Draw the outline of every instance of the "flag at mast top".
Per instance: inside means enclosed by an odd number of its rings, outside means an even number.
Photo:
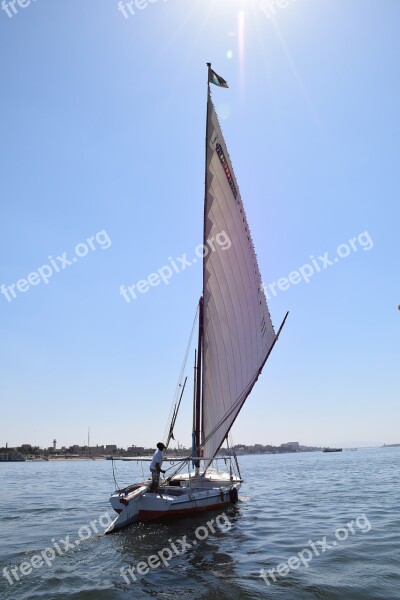
[[[227,82],[213,70],[211,68],[211,63],[207,63],[208,69],[208,83],[212,83],[220,87],[229,88],[229,86]]]

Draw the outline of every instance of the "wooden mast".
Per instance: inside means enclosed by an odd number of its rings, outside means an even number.
[[[203,299],[201,297],[199,307],[200,308],[199,315],[199,323],[198,346],[197,357],[196,380],[196,390],[195,413],[195,438],[194,440],[195,456],[199,458],[200,456],[200,447],[201,425],[201,415],[202,393],[202,356],[203,334]],[[199,473],[200,461],[195,459],[194,464],[197,476]]]
[[[202,288],[203,292],[199,302],[199,327],[197,357],[196,382],[195,415],[194,445],[197,458],[200,458],[201,431],[202,429],[202,391],[203,367],[202,363],[203,349],[204,317],[204,305],[203,300],[205,288],[205,262],[203,256],[203,277]],[[205,151],[205,178],[203,226],[203,245],[206,246],[206,221],[207,185],[207,155],[208,133],[209,111],[209,88],[211,63],[207,63],[207,99],[206,122]],[[199,474],[200,460],[194,462],[197,476]]]

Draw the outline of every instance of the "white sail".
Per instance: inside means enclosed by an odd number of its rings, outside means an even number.
[[[202,447],[206,469],[220,447],[258,377],[276,339],[262,286],[260,274],[239,190],[209,91],[208,96],[208,109],[206,167],[205,240],[221,240],[225,243],[207,243],[214,248],[204,259],[204,308],[202,402]]]

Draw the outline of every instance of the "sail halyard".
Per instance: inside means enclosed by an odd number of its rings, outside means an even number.
[[[259,376],[277,338],[273,328],[261,282],[261,278],[238,186],[212,101],[209,83],[207,89],[207,112],[204,217],[203,243],[205,248],[210,246],[210,240],[224,241],[226,246],[214,243],[212,250],[203,257],[203,283],[202,372],[197,374],[201,379],[201,445],[205,458],[205,471],[220,448]],[[211,65],[208,63],[209,81]]]

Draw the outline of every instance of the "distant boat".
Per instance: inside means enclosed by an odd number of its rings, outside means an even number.
[[[323,448],[322,452],[327,453],[338,452],[342,452],[342,448]]]
[[[216,456],[257,380],[278,338],[287,315],[276,334],[273,327],[239,189],[211,97],[210,82],[223,87],[228,87],[225,81],[214,73],[208,63],[208,86],[206,132],[204,219],[203,226],[203,292],[198,305],[199,324],[197,353],[195,359],[192,446],[191,455],[178,459],[179,465],[172,475],[161,484],[159,492],[150,487],[151,481],[143,481],[115,491],[110,500],[112,506],[119,515],[106,532],[110,532],[136,522],[199,513],[209,510],[218,510],[237,501],[242,479],[235,454],[230,466],[223,472],[211,467]],[[165,445],[166,450],[171,439],[185,384],[180,384],[182,391],[177,397],[168,436]],[[214,244],[211,252],[207,250],[209,243],[224,239],[230,245]],[[190,155],[189,142],[183,150],[186,156]],[[186,467],[187,473],[180,473]]]

